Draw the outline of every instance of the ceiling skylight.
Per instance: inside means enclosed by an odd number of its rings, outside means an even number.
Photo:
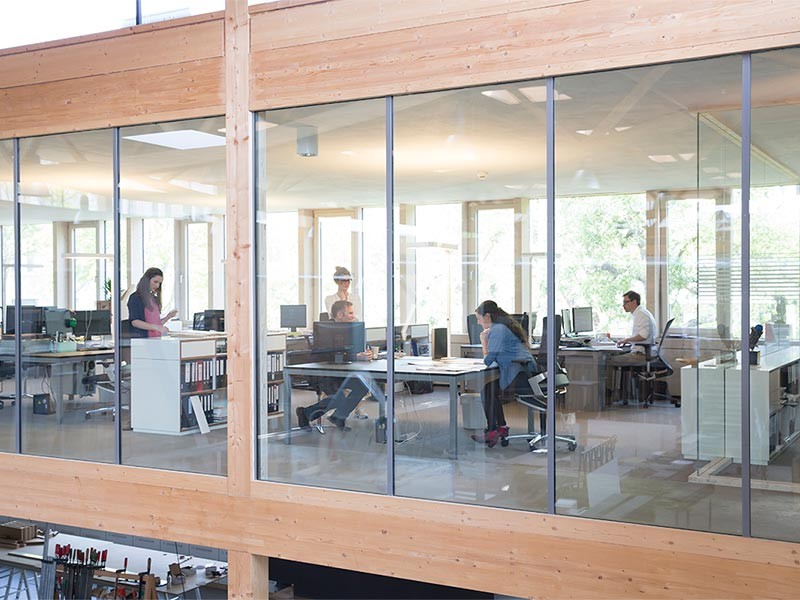
[[[128,136],[124,136],[124,139],[180,150],[185,150],[224,146],[226,142],[225,137],[218,135],[200,131],[189,129],[185,130],[168,131],[146,134]]]

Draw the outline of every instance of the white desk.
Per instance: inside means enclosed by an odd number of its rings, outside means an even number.
[[[717,364],[714,359],[681,368],[681,392],[682,452],[687,458],[709,460],[725,457],[741,463],[741,362]],[[795,439],[797,435],[794,425],[795,408],[781,405],[781,370],[788,370],[789,381],[800,380],[800,347],[790,347],[762,356],[759,366],[750,366],[750,439],[752,464],[766,465],[772,457]]]
[[[500,376],[497,368],[487,368],[481,360],[458,358],[447,359],[446,361],[433,361],[427,357],[407,357],[395,360],[395,376],[397,380],[414,381],[442,381],[447,383],[449,388],[449,438],[448,453],[451,458],[457,458],[458,416],[458,398],[459,386],[469,385],[482,387],[487,380]],[[285,422],[288,444],[291,440],[291,420],[294,412],[291,408],[291,376],[316,377],[323,376],[344,378],[348,375],[363,375],[365,380],[374,380],[385,381],[387,377],[387,359],[365,362],[358,361],[346,364],[318,363],[308,363],[284,366],[284,380]]]

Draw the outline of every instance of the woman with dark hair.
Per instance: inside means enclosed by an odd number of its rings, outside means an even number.
[[[163,325],[177,314],[175,308],[165,316],[161,317],[161,291],[163,280],[163,272],[158,268],[152,267],[147,269],[139,281],[134,292],[129,296],[127,304],[129,316],[130,330],[130,337],[159,337],[169,330]]]
[[[532,394],[528,379],[537,372],[527,337],[521,325],[493,301],[488,300],[481,303],[475,311],[478,322],[483,327],[480,336],[485,365],[489,366],[496,365],[500,372],[500,377],[487,383],[482,390],[482,399],[488,426],[482,435],[478,434],[471,436],[475,441],[484,442],[491,448],[501,439],[507,437],[509,433],[500,399],[501,391],[511,388],[514,392]]]

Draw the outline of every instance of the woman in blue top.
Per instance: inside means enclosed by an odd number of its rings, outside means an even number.
[[[514,392],[532,394],[528,380],[536,371],[527,336],[521,325],[493,301],[488,300],[481,303],[475,310],[478,322],[483,328],[480,337],[485,365],[490,366],[495,365],[499,367],[500,377],[487,383],[482,390],[482,399],[487,422],[487,427],[483,435],[472,435],[475,441],[487,443],[489,447],[493,447],[499,439],[507,437],[509,433],[500,399],[501,391],[511,388]]]

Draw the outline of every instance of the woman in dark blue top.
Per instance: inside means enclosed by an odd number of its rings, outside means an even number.
[[[528,380],[536,371],[527,336],[521,325],[493,301],[488,300],[481,303],[475,310],[478,322],[483,328],[480,337],[485,365],[490,366],[496,365],[500,372],[500,377],[487,383],[482,390],[482,399],[487,422],[487,427],[483,435],[472,435],[474,441],[485,442],[492,448],[500,438],[507,437],[509,433],[500,399],[501,391],[511,388],[515,393],[532,394]]]

